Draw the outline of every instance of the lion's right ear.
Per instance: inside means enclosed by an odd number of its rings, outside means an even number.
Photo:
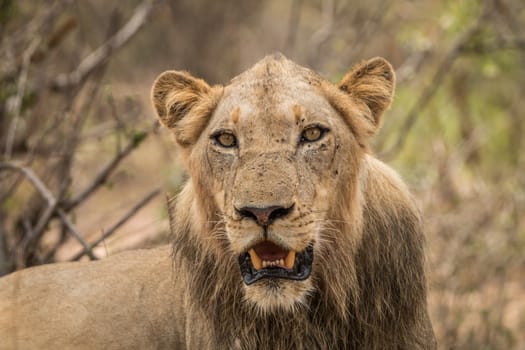
[[[358,142],[363,149],[368,149],[368,139],[376,134],[381,127],[383,114],[390,106],[394,94],[395,80],[395,74],[391,65],[385,59],[377,57],[356,65],[346,74],[337,86],[331,83],[323,82],[322,86],[327,98],[330,103],[345,119],[356,137]]]
[[[382,57],[377,57],[356,65],[342,79],[338,86],[341,91],[353,98],[355,102],[362,106],[362,116],[368,120],[375,132],[381,127],[383,112],[390,107],[394,93],[395,83],[395,73],[390,63]]]
[[[215,105],[213,104],[216,100],[213,93],[216,89],[211,87],[204,81],[194,77],[190,74],[186,72],[176,71],[166,71],[159,76],[154,82],[151,93],[152,102],[161,123],[174,132],[177,142],[182,145],[188,145],[193,143],[199,135],[209,116]]]

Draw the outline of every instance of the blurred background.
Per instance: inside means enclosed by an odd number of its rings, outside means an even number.
[[[525,349],[525,90],[525,2],[518,0],[485,0],[444,1],[382,0],[353,1],[333,0],[231,0],[213,1],[201,0],[58,1],[0,0],[0,276],[18,269],[50,262],[100,258],[123,250],[167,243],[166,197],[176,192],[184,178],[169,133],[157,127],[148,94],[154,78],[166,69],[187,70],[212,84],[225,83],[269,53],[280,51],[298,63],[312,68],[336,83],[354,63],[376,56],[385,56],[395,67],[398,80],[396,98],[379,136],[372,143],[376,155],[399,171],[415,194],[425,215],[431,316],[441,349]]]

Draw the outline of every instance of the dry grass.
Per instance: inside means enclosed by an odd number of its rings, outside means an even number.
[[[423,200],[427,225],[430,287],[429,303],[436,334],[442,349],[523,349],[525,345],[525,285],[523,277],[525,270],[525,258],[523,251],[525,240],[522,215],[525,202],[518,195],[519,190],[506,190],[498,186],[483,185],[467,194],[457,193],[453,204],[443,200],[443,189],[438,188],[430,189]]]

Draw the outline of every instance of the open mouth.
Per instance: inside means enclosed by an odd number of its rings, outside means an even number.
[[[249,285],[263,278],[277,278],[295,280],[304,280],[308,278],[311,272],[313,259],[313,245],[310,244],[303,252],[296,252],[292,250],[287,250],[269,241],[264,241],[251,248],[246,253],[239,255],[239,263],[245,284]]]

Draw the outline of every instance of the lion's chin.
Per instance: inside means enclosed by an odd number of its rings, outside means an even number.
[[[253,304],[260,313],[264,314],[276,312],[291,312],[306,305],[306,300],[308,295],[312,288],[312,284],[310,280],[296,281],[277,279],[264,279],[251,285],[245,285],[245,300]]]
[[[247,301],[253,303],[261,313],[293,311],[305,303],[308,293],[312,288],[312,283],[309,278],[312,270],[313,256],[313,243],[304,250],[297,252],[283,248],[270,241],[262,241],[252,247],[246,253],[239,255],[239,263],[245,286],[245,296]]]

